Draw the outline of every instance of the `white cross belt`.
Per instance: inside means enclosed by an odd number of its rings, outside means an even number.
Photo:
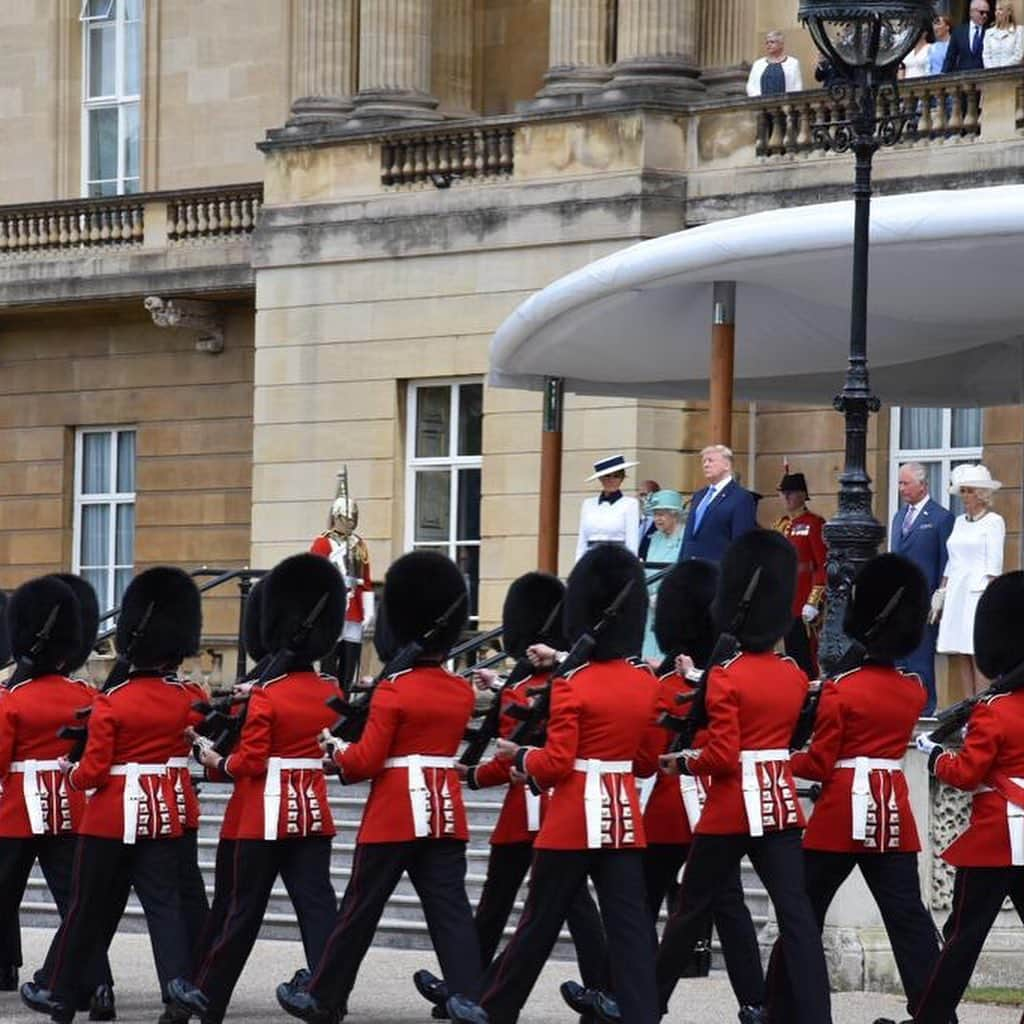
[[[42,796],[39,786],[39,772],[60,771],[60,761],[54,760],[25,759],[27,760],[12,762],[9,767],[9,773],[22,773],[23,794],[30,827],[33,835],[42,835],[45,829],[45,823],[43,819]]]
[[[743,797],[750,835],[754,837],[764,836],[764,828],[761,799],[761,787],[757,770],[759,764],[774,762],[787,762],[790,758],[790,750],[783,748],[743,750],[740,753],[742,788]]]
[[[408,784],[415,836],[420,839],[430,835],[429,806],[429,794],[423,770],[428,769],[448,770],[454,767],[455,760],[452,756],[408,755],[386,759],[384,768],[407,768]]]
[[[283,770],[323,770],[323,759],[274,757],[268,759],[266,780],[264,786],[264,841],[272,841],[277,839],[281,797],[281,775]]]
[[[867,822],[870,799],[870,772],[875,771],[884,771],[891,772],[902,771],[902,761],[894,759],[871,758],[864,756],[839,759],[835,764],[835,768],[853,768],[854,774],[851,792],[852,840],[865,841],[867,832]]]
[[[139,802],[143,795],[140,781],[143,776],[165,776],[167,771],[166,764],[125,763],[112,765],[110,769],[110,776],[123,776],[125,780],[123,795],[123,842],[128,845],[134,845],[136,841],[138,824]]]
[[[605,761],[598,759],[577,759],[574,763],[574,771],[585,773],[584,804],[588,849],[601,849],[602,776],[610,774],[624,775],[632,773],[633,765],[632,761]]]

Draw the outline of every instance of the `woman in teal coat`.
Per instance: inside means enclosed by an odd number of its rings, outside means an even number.
[[[651,537],[645,560],[647,577],[653,576],[666,563],[673,564],[679,559],[684,530],[683,513],[684,503],[682,495],[674,490],[660,490],[650,497],[648,506],[653,515],[656,529]],[[653,660],[660,664],[664,654],[659,649],[653,632],[654,612],[658,583],[649,585],[650,604],[642,652],[644,658]]]

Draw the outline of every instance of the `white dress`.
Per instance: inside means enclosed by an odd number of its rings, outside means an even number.
[[[930,45],[926,44],[918,50],[911,51],[904,59],[903,64],[906,79],[910,79],[927,76],[930,72],[929,68],[930,58]]]
[[[639,547],[640,503],[635,497],[623,495],[613,503],[599,502],[599,496],[589,497],[582,504],[576,554],[577,561],[592,545],[603,542],[621,543],[636,555]]]
[[[975,521],[969,521],[964,514],[956,518],[953,530],[947,542],[948,560],[946,571],[946,596],[938,631],[937,650],[941,653],[974,654],[973,631],[975,614],[978,602],[990,578],[1002,574],[1005,533],[1005,521],[997,513],[990,511]]]

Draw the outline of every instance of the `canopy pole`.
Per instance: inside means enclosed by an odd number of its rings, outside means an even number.
[[[734,382],[735,318],[735,282],[715,282],[713,286],[713,314],[710,367],[710,443],[732,446],[732,413]]]
[[[564,381],[557,377],[547,377],[544,384],[538,540],[538,567],[542,571],[557,575],[559,564],[559,549],[563,429]]]

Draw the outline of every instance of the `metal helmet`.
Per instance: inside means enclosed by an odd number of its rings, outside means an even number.
[[[353,533],[358,524],[358,505],[349,495],[347,467],[345,465],[337,475],[337,485],[336,496],[331,507],[331,527],[346,535]]]

